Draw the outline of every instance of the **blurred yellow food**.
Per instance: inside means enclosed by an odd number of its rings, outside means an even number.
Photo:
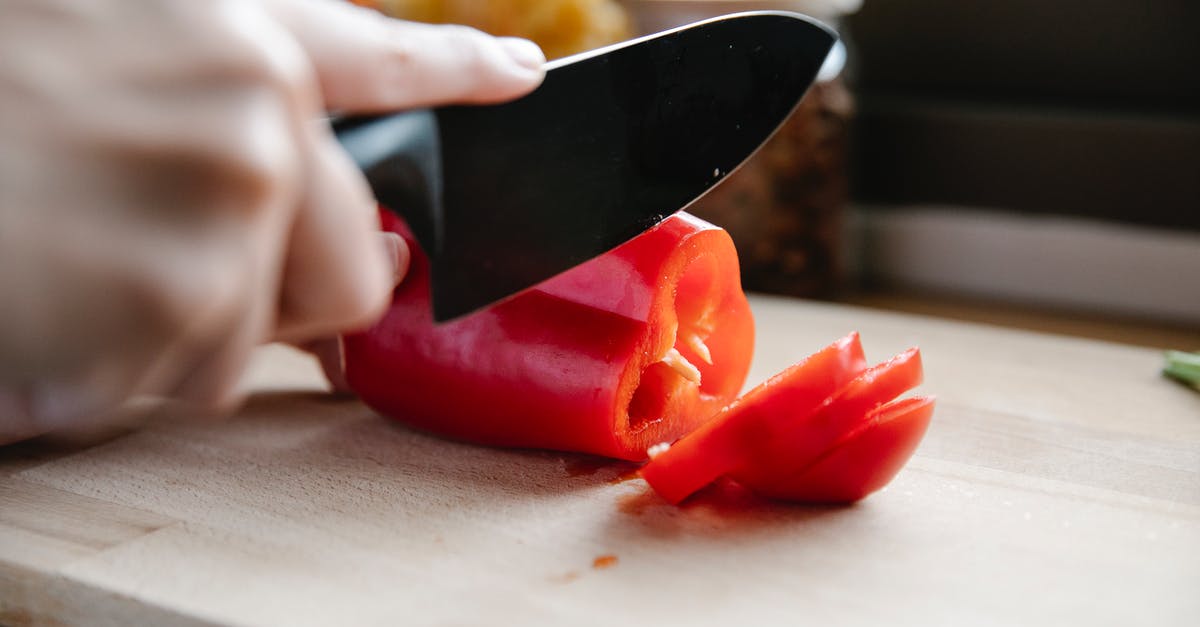
[[[628,38],[631,33],[630,21],[623,7],[615,0],[354,0],[359,4],[374,7],[391,16],[425,22],[466,24],[495,35],[524,37],[537,42],[549,58],[555,58],[613,43]]]

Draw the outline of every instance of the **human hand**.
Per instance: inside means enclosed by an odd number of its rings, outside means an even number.
[[[332,0],[166,0],[132,3],[119,0],[5,0],[0,10],[0,444],[96,418],[137,396],[166,397],[224,409],[237,402],[236,383],[255,345],[275,339],[301,344],[369,324],[383,311],[394,282],[393,265],[406,266],[407,251],[396,237],[380,244],[374,203],[364,180],[340,149],[322,118],[324,111],[361,112],[409,108],[448,102],[490,102],[513,98],[532,90],[541,79],[542,54],[528,41],[492,38],[469,29],[398,22]]]

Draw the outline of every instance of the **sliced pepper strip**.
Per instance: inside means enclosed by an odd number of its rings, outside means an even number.
[[[760,495],[778,499],[816,503],[847,503],[859,500],[885,486],[899,472],[915,451],[927,430],[934,408],[934,399],[930,397],[911,397],[886,403],[869,413],[866,420],[807,467],[794,475],[777,478],[770,483],[755,485],[753,490]]]
[[[913,348],[903,352],[889,360],[861,372],[813,411],[805,415],[782,405],[775,405],[775,411],[790,418],[782,430],[774,429],[755,442],[747,463],[731,472],[730,476],[747,487],[769,486],[781,477],[789,476],[808,466],[821,455],[835,447],[867,421],[871,411],[919,384],[923,378],[919,349]]]
[[[790,482],[831,452],[861,436],[867,447],[878,442],[876,435],[866,435],[866,428],[879,425],[880,416],[893,417],[878,408],[921,382],[922,372],[919,350],[911,349],[888,361],[866,370],[857,335],[853,334],[792,367],[732,404],[701,429],[653,458],[641,471],[643,478],[666,500],[675,504],[724,474],[754,491],[782,498],[803,498],[805,490],[790,491]],[[854,492],[841,483],[834,483],[835,495]],[[882,471],[854,476],[864,480],[886,474]],[[890,470],[889,456],[882,456],[880,468]],[[901,455],[905,461],[911,453],[910,448]],[[862,447],[856,446],[847,451],[859,451]],[[879,432],[890,433],[891,426]],[[909,441],[898,437],[898,444]]]
[[[428,262],[402,222],[383,211],[383,226],[406,237],[413,251],[409,275],[396,290],[391,307],[372,329],[345,338],[345,362],[348,385],[372,408],[413,426],[459,439],[490,445],[570,450],[632,460],[644,459],[650,445],[676,438],[695,429],[738,393],[748,372],[753,344],[753,318],[741,288],[736,252],[727,232],[689,215],[676,214],[640,236],[602,256],[491,307],[446,324],[433,325],[429,305]]]
[[[653,458],[640,471],[643,478],[668,502],[677,503],[719,477],[749,463],[763,441],[786,433],[791,422],[799,415],[810,413],[835,392],[865,369],[866,362],[858,333],[851,333],[771,378],[725,408],[710,421]]]

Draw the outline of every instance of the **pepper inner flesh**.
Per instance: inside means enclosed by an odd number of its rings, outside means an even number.
[[[690,362],[681,354],[677,348],[671,347],[660,361],[665,364],[685,379],[690,382],[697,385],[701,383],[702,374],[698,368]]]
[[[712,358],[711,353],[705,342],[707,335],[702,336],[699,332],[684,333],[683,344],[700,358],[705,364],[712,365]]]
[[[678,322],[673,343],[674,349],[692,365],[697,366],[701,374],[714,365],[714,357],[707,342],[716,330],[721,290],[721,285],[714,279],[719,270],[716,260],[710,256],[701,256],[690,263],[680,278],[675,290],[674,304]],[[703,377],[692,381],[705,389]]]
[[[663,420],[671,409],[673,400],[681,394],[697,394],[703,391],[703,371],[713,365],[713,356],[706,342],[717,326],[714,320],[716,295],[713,281],[716,265],[711,258],[701,257],[690,262],[676,285],[673,302],[676,321],[666,332],[661,345],[666,347],[641,373],[639,383],[631,398],[628,411],[630,432],[638,432],[650,425]]]

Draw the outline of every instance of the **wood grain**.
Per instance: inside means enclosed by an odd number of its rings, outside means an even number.
[[[915,459],[888,488],[852,508],[809,508],[762,502],[725,484],[679,508],[668,506],[627,475],[632,466],[566,454],[488,449],[441,440],[384,421],[354,401],[329,398],[314,364],[285,348],[265,348],[247,379],[257,392],[236,418],[215,425],[164,415],[133,433],[82,449],[55,450],[29,445],[0,449],[0,624],[326,625],[331,624],[747,624],[786,623],[1193,625],[1200,610],[1200,395],[1158,377],[1157,351],[846,307],[758,297],[752,300],[760,326],[751,381],[759,381],[850,329],[860,329],[870,358],[882,359],[912,343],[922,346],[928,371],[923,391],[940,395],[934,423]]]
[[[1200,349],[1200,326],[1166,322],[1150,319],[1145,315],[1134,317],[1033,305],[1029,303],[1008,301],[923,290],[875,288],[867,291],[853,292],[838,297],[838,302],[852,305],[973,322],[1061,335],[1081,337],[1161,349],[1189,350]]]

